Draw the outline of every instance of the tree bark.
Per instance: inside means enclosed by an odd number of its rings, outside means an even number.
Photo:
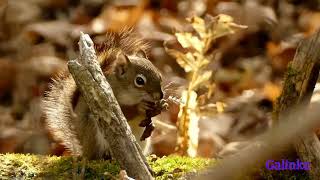
[[[93,43],[89,36],[81,33],[79,44],[80,55],[78,59],[68,61],[68,68],[81,92],[93,116],[91,119],[97,121],[107,142],[111,148],[111,156],[117,160],[120,164],[121,168],[125,169],[130,177],[143,180],[153,179],[149,170],[151,170],[147,163],[145,158],[131,131],[126,119],[123,114],[110,86],[102,72],[97,61]]]
[[[317,32],[316,34],[300,43],[297,50],[293,61],[289,64],[285,78],[283,90],[281,95],[278,100],[277,105],[275,112],[275,120],[281,120],[285,116],[292,114],[288,109],[293,106],[297,104],[302,104],[301,108],[302,107],[307,108],[310,102],[311,96],[318,78],[320,66],[320,32]],[[309,172],[311,178],[316,179],[320,177],[320,142],[315,133],[308,133],[297,137],[297,140],[294,144],[296,150],[298,154],[303,161],[311,162],[311,169]],[[304,118],[303,114],[295,118]]]

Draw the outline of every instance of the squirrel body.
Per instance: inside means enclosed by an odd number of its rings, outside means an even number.
[[[133,133],[145,153],[147,153],[149,142],[139,142],[139,137],[143,133],[143,128],[139,126],[139,121],[143,120],[146,115],[146,111],[152,109],[156,102],[158,102],[163,98],[163,94],[161,84],[162,80],[161,74],[158,70],[147,58],[146,54],[147,46],[143,40],[130,30],[124,30],[123,32],[117,33],[107,33],[107,41],[103,44],[96,47],[98,54],[98,60],[102,70],[113,91],[116,98],[123,112],[127,119]],[[44,112],[47,124],[55,139],[59,140],[68,149],[75,155],[81,155],[89,159],[97,159],[109,157],[109,147],[101,132],[104,130],[95,120],[91,119],[92,115],[88,107],[69,72],[55,79],[45,97],[43,101]]]

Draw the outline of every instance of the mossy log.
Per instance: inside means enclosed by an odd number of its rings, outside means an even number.
[[[302,104],[301,108],[302,107],[307,108],[309,103],[316,83],[318,78],[320,66],[320,31],[316,33],[316,34],[300,43],[296,52],[295,56],[293,60],[289,65],[285,77],[283,90],[281,95],[278,100],[275,112],[275,120],[280,120],[289,115],[293,113],[289,109],[289,108],[298,104]],[[294,144],[296,150],[301,159],[306,162],[311,162],[312,166],[311,170],[309,172],[311,179],[318,179],[320,176],[320,143],[318,137],[313,133],[308,133],[302,136],[298,136],[296,141]],[[304,118],[303,114],[299,115],[294,118]]]

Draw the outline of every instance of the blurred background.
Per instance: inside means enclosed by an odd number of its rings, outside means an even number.
[[[191,24],[186,21],[186,17],[224,14],[231,15],[236,23],[249,26],[248,28],[217,40],[214,45],[217,53],[211,60],[208,69],[213,72],[212,81],[212,94],[209,99],[204,98],[203,103],[200,103],[201,114],[199,122],[199,139],[198,156],[215,158],[229,155],[250,144],[251,139],[267,130],[272,124],[271,115],[274,104],[281,91],[281,82],[288,63],[292,60],[299,41],[315,32],[320,27],[320,1],[314,0],[241,0],[235,1],[219,0],[87,0],[0,0],[0,153],[10,152],[60,155],[68,153],[63,146],[56,142],[46,128],[43,115],[41,111],[41,100],[52,78],[60,71],[66,68],[67,60],[77,57],[79,33],[81,31],[89,34],[96,43],[103,42],[106,30],[118,32],[125,27],[135,27],[136,31],[151,45],[148,54],[150,59],[161,71],[164,75],[165,82],[171,84],[167,91],[173,96],[179,98],[182,90],[188,86],[188,77],[183,68],[179,66],[174,58],[167,54],[163,45],[165,41],[175,40],[174,32],[192,31]],[[164,111],[153,120],[157,122],[152,137],[152,153],[161,156],[173,153],[176,145],[177,133],[176,123],[179,109],[179,105],[172,103],[168,111]],[[225,104],[223,110],[218,110],[214,105],[217,101]],[[201,88],[198,96],[201,100]]]

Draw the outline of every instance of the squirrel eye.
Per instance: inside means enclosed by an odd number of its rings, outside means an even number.
[[[135,78],[134,85],[135,83],[135,86],[139,87],[143,87],[146,83],[146,77],[144,75],[140,74],[138,74]]]

